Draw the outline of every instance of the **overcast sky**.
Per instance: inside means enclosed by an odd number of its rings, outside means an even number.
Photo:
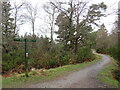
[[[112,13],[112,14],[106,17],[100,19],[102,20],[100,22],[101,24],[104,23],[108,31],[109,32],[110,32],[114,25],[113,23],[114,23],[117,18],[117,15],[114,14],[113,11],[118,9],[118,3],[120,0],[90,0],[92,4],[93,3],[99,3],[104,2],[108,7],[106,14],[107,13]],[[27,1],[31,2],[34,7],[36,4],[40,7],[39,8],[40,13],[39,14],[40,18],[36,20],[36,27],[38,27],[37,30],[38,28],[42,30],[43,29],[45,28],[44,17],[45,19],[45,13],[43,9],[42,8],[43,4],[46,4],[44,3],[51,1],[49,0],[11,0],[12,4],[14,2],[20,3],[19,2],[23,1]],[[26,24],[22,25],[20,28],[20,32],[19,30],[20,35],[24,35],[27,31],[27,33],[32,33],[30,25]],[[39,33],[36,29],[36,34],[42,35],[40,34],[44,35],[47,34],[45,35],[50,36],[49,33],[43,32],[45,33],[41,33],[39,30]],[[58,0],[61,1],[69,1],[67,0]],[[94,28],[97,29],[99,28]],[[55,36],[56,38],[56,35]]]

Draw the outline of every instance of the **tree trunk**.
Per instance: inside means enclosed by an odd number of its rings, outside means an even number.
[[[77,54],[78,46],[78,38],[75,39],[75,43],[74,54],[76,55]]]

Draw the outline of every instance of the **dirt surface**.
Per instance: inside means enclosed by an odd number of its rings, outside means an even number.
[[[36,84],[30,85],[26,88],[108,88],[108,86],[103,84],[97,80],[97,76],[100,70],[104,68],[106,65],[110,63],[110,58],[108,56],[101,54],[98,55],[102,56],[102,59],[97,63],[89,66],[85,68],[81,69],[78,71],[74,72],[70,74],[56,79],[45,82],[41,82]]]

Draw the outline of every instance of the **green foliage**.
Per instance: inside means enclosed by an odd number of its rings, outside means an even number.
[[[13,52],[9,54],[3,54],[3,58],[4,60],[2,62],[2,70],[4,71],[8,71],[14,68],[16,68],[23,63],[24,63],[24,61],[23,50],[18,50],[15,52]]]
[[[14,37],[16,37],[20,39],[32,39],[34,38],[38,41],[36,42],[27,42],[27,51],[29,54],[28,60],[29,64],[29,68],[38,68],[36,69],[45,68],[52,68],[68,64],[73,64],[86,61],[87,60],[89,60],[93,58],[93,55],[91,51],[91,46],[93,45],[92,38],[94,38],[95,37],[89,38],[92,36],[94,36],[94,33],[93,35],[89,33],[93,30],[91,24],[92,24],[102,16],[103,16],[101,10],[99,9],[106,9],[104,4],[102,3],[101,5],[97,4],[93,5],[90,7],[88,8],[91,9],[87,11],[83,9],[84,10],[80,12],[87,12],[85,13],[88,18],[85,17],[84,16],[82,22],[80,16],[81,14],[78,13],[80,7],[83,8],[82,5],[84,5],[84,2],[82,2],[80,6],[76,6],[78,2],[75,3],[72,1],[70,6],[67,11],[63,12],[59,12],[59,14],[56,19],[56,24],[59,28],[57,32],[59,40],[59,43],[53,42],[55,41],[50,42],[50,39],[47,37],[42,37],[44,36],[39,37],[34,35],[27,35],[27,33],[23,36],[19,37],[21,36],[15,34],[15,26],[13,22],[15,20],[11,18],[11,6],[9,2],[7,2],[3,3],[2,28],[3,26],[3,72],[10,71],[13,69],[18,69],[16,68],[23,64],[24,64],[24,47],[25,49],[24,42],[12,41],[16,38]],[[73,3],[75,5],[71,6]],[[93,15],[94,13],[94,17]],[[79,47],[79,51],[78,49]]]
[[[117,64],[116,64],[118,68],[116,68],[113,72],[113,76],[114,74],[115,79],[119,81],[120,79],[120,68],[119,70],[120,63],[119,58],[120,48],[117,46],[113,46],[109,47],[107,51],[117,62]]]
[[[87,47],[81,47],[76,55],[74,54],[70,51],[64,51],[64,50],[61,44],[57,44],[53,42],[51,43],[50,43],[48,38],[45,37],[44,39],[43,37],[39,38],[37,36],[37,40],[38,40],[35,44],[34,42],[35,48],[32,48],[32,44],[30,43],[27,44],[27,46],[29,54],[28,63],[29,61],[29,68],[34,68],[38,69],[43,68],[54,68],[60,66],[61,66],[69,64],[75,64],[80,62],[84,62],[85,60],[89,60],[93,58],[93,56],[91,50],[89,46],[89,43]],[[14,44],[16,43],[17,47],[16,46],[15,50],[8,54],[4,54],[3,57],[4,61],[3,62],[3,71],[8,71],[16,68],[16,69],[22,64],[24,64],[24,44],[22,42],[18,44],[18,42],[13,42],[15,43]],[[29,37],[30,39],[30,36]]]
[[[83,10],[79,10],[80,8],[84,8],[82,7],[81,6],[84,5],[84,2],[80,2],[79,1],[75,3],[72,1],[68,3],[71,3],[69,7],[65,12],[60,12],[58,16],[57,15],[56,24],[59,28],[57,32],[56,30],[56,34],[58,34],[58,41],[64,45],[64,47],[65,51],[69,51],[69,50],[73,49],[74,53],[76,54],[79,42],[81,44],[87,41],[87,38],[86,38],[88,34],[92,31],[93,31],[92,24],[98,25],[96,23],[96,21],[100,19],[100,17],[104,16],[103,11],[106,10],[107,6],[103,3],[99,4],[93,4],[89,7],[88,8],[87,10],[83,9]],[[85,13],[84,14],[84,17],[80,15],[82,14],[81,13]],[[81,21],[80,17],[84,18]],[[84,7],[88,7],[86,6],[87,2]],[[80,13],[78,13],[80,11],[82,12]],[[80,3],[82,4],[80,5],[79,3]],[[72,5],[73,3],[73,6],[70,6]],[[86,13],[83,12],[88,12]],[[76,7],[73,7],[74,6]],[[75,17],[77,18],[74,18]]]
[[[2,5],[2,29],[3,39],[6,39],[6,36],[7,37],[13,34],[14,32],[14,24],[13,23],[14,19],[12,18],[11,17],[11,5],[9,1],[5,1],[7,2],[3,2]],[[5,38],[4,38],[4,37],[5,37]]]
[[[106,53],[106,49],[104,48],[97,48],[96,52],[97,51],[99,53]]]
[[[3,88],[13,88],[14,86],[14,88],[18,87],[16,88],[21,88],[21,86],[23,86],[27,84],[27,85],[31,84],[35,82],[40,82],[50,80],[57,77],[66,75],[67,74],[72,72],[70,71],[76,71],[81,69],[82,68],[87,67],[87,66],[98,62],[101,58],[101,56],[96,55],[96,59],[94,61],[90,62],[82,63],[74,65],[73,64],[69,65],[66,65],[61,67],[53,68],[43,71],[42,73],[45,73],[46,75],[40,73],[40,75],[38,70],[37,70],[29,72],[29,74],[30,76],[26,78],[25,75],[26,74],[20,74],[18,77],[18,74],[16,78],[16,76],[13,77],[3,78],[3,83],[2,81]]]
[[[117,45],[115,46],[111,46],[108,48],[98,48],[97,51],[99,53],[104,53],[108,54],[114,58],[114,59],[118,60],[118,58],[120,50]]]
[[[116,61],[115,62],[117,61],[116,66],[116,67],[117,68],[113,69],[112,74],[113,75],[115,79],[119,81],[120,79],[120,72],[119,68],[120,64],[119,58],[120,48],[118,48],[117,44],[116,46],[114,45],[115,46],[110,46],[110,47],[106,49],[107,48],[102,49],[104,48],[99,48],[98,47],[97,52],[101,53],[105,53],[108,54],[113,57]],[[107,74],[107,73],[106,72],[106,74]],[[108,79],[109,79],[109,78],[108,77]],[[114,83],[114,80],[113,81]]]
[[[17,66],[15,65],[18,65],[17,62],[18,59],[19,60],[18,58],[16,61],[15,57],[16,59],[17,57],[15,53],[14,50],[15,47],[14,47],[12,39],[13,39],[14,33],[14,22],[13,24],[14,19],[12,18],[11,17],[11,5],[9,1],[5,2],[3,2],[2,5],[2,55],[3,57],[2,58],[3,62],[2,67],[3,65],[2,69],[3,67],[3,71],[7,71]],[[15,55],[15,56],[14,57],[14,53]]]
[[[90,48],[88,47],[82,47],[78,49],[77,60],[79,62],[83,62],[87,60],[90,60],[94,58],[94,56]]]
[[[110,86],[115,88],[118,88],[118,83],[120,83],[119,81],[117,81],[119,77],[118,76],[119,76],[118,73],[116,73],[116,70],[120,69],[117,67],[117,63],[116,60],[110,57],[111,58],[111,63],[105,68],[103,70],[100,71],[100,73],[99,73],[98,78],[99,80],[109,85]],[[117,80],[116,80],[116,76],[117,76]],[[117,75],[116,74],[117,74]],[[118,75],[118,76],[117,75]]]
[[[118,48],[118,46],[110,46],[107,50],[107,51],[110,55],[116,59],[118,59],[118,55],[120,51]]]
[[[116,68],[112,73],[115,79],[120,82],[120,69],[118,68]]]
[[[68,51],[66,52],[65,53],[61,55],[60,62],[61,65],[65,65],[71,63],[69,62],[73,60],[71,60],[73,56],[71,52]]]

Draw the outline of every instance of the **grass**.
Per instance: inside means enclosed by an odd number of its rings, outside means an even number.
[[[119,83],[114,77],[112,73],[116,68],[117,70],[117,66],[116,62],[117,64],[116,59],[115,61],[112,57],[108,56],[111,58],[111,63],[105,68],[101,70],[99,74],[98,79],[99,80],[104,83],[110,86],[110,87],[117,88],[118,88],[118,83]]]
[[[1,89],[2,87],[2,78],[0,74],[0,89],[3,90]]]
[[[60,76],[66,75],[73,72],[74,71],[76,71],[82,68],[84,68],[97,62],[101,59],[101,56],[95,55],[96,57],[96,59],[90,62],[86,62],[74,65],[73,64],[69,65],[66,65],[61,67],[53,68],[46,70],[42,70],[38,71],[40,70],[36,71],[36,70],[29,73],[30,76],[27,78],[23,75],[25,74],[20,75],[16,75],[12,77],[3,78],[2,83],[3,86],[1,87],[6,88],[21,88],[19,87],[24,86],[34,83],[46,81],[57,78],[58,77],[62,77]],[[38,73],[39,72],[41,73]]]

